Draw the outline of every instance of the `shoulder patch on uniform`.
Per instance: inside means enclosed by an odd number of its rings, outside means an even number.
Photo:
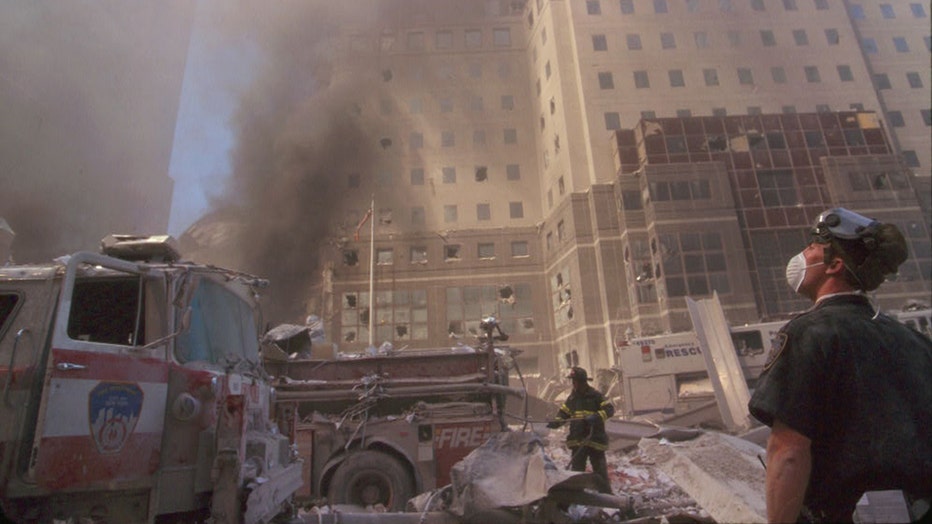
[[[785,347],[788,339],[787,333],[779,332],[773,338],[771,347],[764,367],[764,371],[768,370],[775,362],[781,354]]]

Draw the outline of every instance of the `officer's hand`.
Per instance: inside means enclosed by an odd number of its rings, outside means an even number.
[[[551,429],[555,429],[561,426],[561,422],[556,421],[552,421],[548,423],[547,423],[546,427]]]
[[[594,414],[592,414],[585,417],[585,421],[591,425],[593,425],[597,423],[601,419],[598,415]]]

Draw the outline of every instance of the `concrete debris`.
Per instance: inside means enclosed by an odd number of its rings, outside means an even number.
[[[674,443],[665,440],[643,439],[638,448],[662,471],[687,493],[717,522],[766,522],[765,487],[765,473],[760,458],[764,453],[764,449],[748,441],[724,434],[709,432],[692,440]]]

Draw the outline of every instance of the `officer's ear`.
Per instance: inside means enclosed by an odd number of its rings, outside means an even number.
[[[844,274],[845,266],[845,262],[843,258],[839,256],[834,256],[830,257],[827,257],[824,262],[825,268],[825,273],[830,275],[837,274]]]

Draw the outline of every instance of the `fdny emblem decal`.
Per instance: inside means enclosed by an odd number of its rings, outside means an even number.
[[[90,431],[99,452],[103,454],[118,453],[132,434],[140,415],[143,401],[143,393],[140,387],[135,383],[101,382],[89,393],[89,411]]]
[[[765,364],[764,369],[766,371],[772,366],[785,348],[788,338],[786,333],[781,332],[776,334],[772,340],[772,345]]]

